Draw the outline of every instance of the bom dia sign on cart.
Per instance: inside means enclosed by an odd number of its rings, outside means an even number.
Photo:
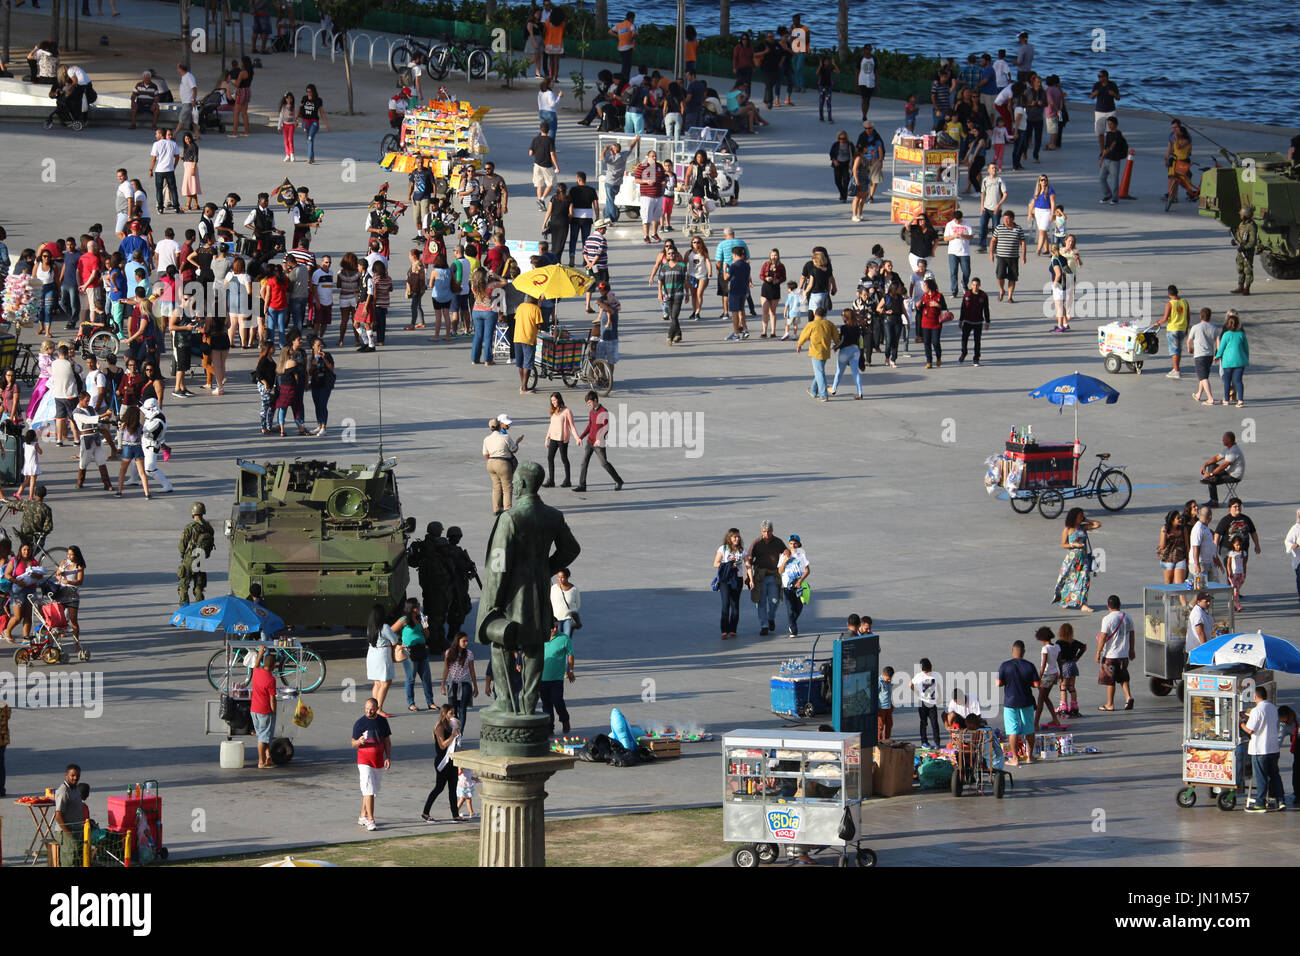
[[[800,815],[797,809],[792,808],[786,809],[770,809],[766,815],[768,829],[773,839],[779,840],[794,841],[798,834],[800,823]]]
[[[1204,748],[1185,746],[1183,756],[1183,782],[1216,785],[1231,787],[1235,785],[1236,777],[1235,754],[1233,750]]]

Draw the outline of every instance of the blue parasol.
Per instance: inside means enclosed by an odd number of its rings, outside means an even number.
[[[1288,640],[1259,632],[1222,635],[1191,650],[1188,663],[1200,666],[1239,664],[1244,663],[1257,668],[1267,668],[1293,674],[1300,673],[1300,649]]]
[[[172,626],[209,631],[223,631],[235,637],[250,637],[259,632],[271,636],[284,630],[285,624],[281,618],[267,609],[248,600],[232,595],[223,596],[185,605],[172,614],[170,621]]]
[[[1099,379],[1081,374],[1077,372],[1047,382],[1027,394],[1032,398],[1046,398],[1053,404],[1060,406],[1073,405],[1075,409],[1075,440],[1078,441],[1078,405],[1100,402],[1111,404],[1118,402],[1119,392]]]

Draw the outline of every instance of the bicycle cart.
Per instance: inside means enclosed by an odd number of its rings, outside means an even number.
[[[275,673],[277,680],[276,701],[293,702],[289,708],[277,707],[277,730],[282,730],[291,717],[296,724],[296,710],[303,694],[320,686],[324,679],[324,663],[315,653],[304,648],[300,641],[284,638],[273,640],[239,640],[225,634],[224,648],[209,661],[208,682],[221,693],[218,701],[207,700],[205,707],[205,734],[222,733],[221,729],[213,730],[212,705],[217,703],[219,720],[227,724],[226,739],[253,734],[250,708],[252,676],[259,649],[275,650],[278,659]],[[271,741],[269,758],[277,767],[289,763],[295,752],[291,737],[282,734]],[[313,681],[310,687],[303,686],[308,680]],[[224,674],[220,669],[224,662]]]
[[[739,729],[723,735],[724,804],[723,841],[738,844],[732,855],[733,864],[744,869],[779,861],[783,854],[793,856],[829,849],[837,854],[836,866],[876,866],[876,853],[861,844],[862,773],[861,734]]]
[[[544,377],[549,380],[559,377],[567,387],[587,386],[603,395],[607,395],[612,390],[615,370],[609,362],[595,357],[599,337],[594,335],[585,339],[571,338],[561,329],[557,334],[539,332],[537,349],[533,367],[529,370],[526,387],[530,389],[536,388],[539,378]]]
[[[1104,367],[1108,373],[1116,374],[1126,365],[1137,373],[1141,373],[1146,356],[1158,354],[1159,348],[1159,337],[1153,325],[1116,322],[1098,326],[1098,349],[1104,360]]]

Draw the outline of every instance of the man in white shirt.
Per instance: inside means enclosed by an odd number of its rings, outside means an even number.
[[[1203,507],[1198,510],[1198,520],[1191,530],[1189,542],[1188,572],[1194,582],[1199,576],[1204,575],[1204,581],[1218,581],[1216,568],[1222,568],[1222,563],[1217,553],[1212,530],[1209,524],[1213,513],[1209,507]]]
[[[1258,796],[1247,804],[1246,812],[1263,812],[1267,810],[1281,810],[1285,808],[1285,797],[1279,769],[1280,738],[1278,712],[1276,706],[1269,702],[1266,688],[1257,685],[1254,693],[1255,705],[1246,720],[1240,723],[1240,727],[1249,737],[1248,751],[1251,757],[1255,789]]]
[[[1188,654],[1198,647],[1214,638],[1214,619],[1209,609],[1212,602],[1209,592],[1205,590],[1198,590],[1195,596],[1195,603],[1189,615],[1186,636],[1186,650]]]
[[[978,697],[967,694],[959,689],[955,689],[951,700],[947,706],[946,714],[955,716],[961,722],[970,715],[982,716],[982,710]]]
[[[76,385],[74,368],[70,358],[70,349],[65,345],[59,345],[56,356],[51,364],[48,379],[48,387],[55,400],[56,440],[59,446],[64,447],[65,437],[69,432],[72,413],[77,401],[78,393]]]
[[[117,185],[114,202],[116,218],[115,223],[115,233],[119,239],[125,238],[127,230],[127,223],[130,218],[134,189],[129,179],[129,174],[125,168],[116,169]]]
[[[155,128],[155,141],[151,149],[150,173],[154,178],[156,193],[156,209],[161,214],[166,212],[165,199],[163,189],[165,184],[170,189],[172,209],[173,213],[179,211],[178,202],[179,195],[175,175],[175,165],[180,151],[175,141],[167,138],[164,130]]]
[[[1106,689],[1106,704],[1097,708],[1102,711],[1114,711],[1116,685],[1122,686],[1126,699],[1124,710],[1133,710],[1134,702],[1130,689],[1129,663],[1134,657],[1134,627],[1130,616],[1122,610],[1119,597],[1111,594],[1107,600],[1108,613],[1102,620],[1098,638],[1096,660],[1099,665],[1099,681]]]
[[[861,55],[857,80],[861,104],[861,120],[867,121],[871,99],[875,92],[877,84],[877,76],[876,61],[872,53],[872,44],[866,44]]]
[[[167,227],[164,232],[164,239],[157,243],[154,251],[156,268],[161,273],[165,273],[168,266],[178,265],[178,260],[181,249],[181,245],[175,241],[173,228]]]
[[[1209,487],[1209,505],[1218,507],[1218,484],[1239,482],[1244,476],[1244,455],[1236,443],[1235,432],[1227,431],[1222,434],[1222,443],[1225,449],[1223,453],[1214,455],[1204,463],[1201,469],[1201,482]]]
[[[323,256],[319,262],[319,267],[311,274],[311,280],[313,311],[313,325],[319,337],[323,337],[325,331],[331,323],[334,292],[334,277],[331,269],[332,261],[330,256]]]
[[[1300,509],[1297,509],[1295,523],[1288,531],[1284,539],[1284,547],[1291,559],[1296,580],[1297,595],[1300,600]]]
[[[98,360],[92,355],[86,358],[86,373],[84,377],[85,392],[89,395],[91,406],[97,413],[101,413],[107,409],[107,401],[106,396],[107,380],[105,375],[98,367]]]
[[[942,678],[932,670],[932,664],[928,658],[924,658],[919,661],[920,671],[910,680],[919,714],[921,743],[924,748],[930,746],[928,735],[932,730],[935,748],[941,745],[938,720],[938,702],[942,693]]]
[[[177,67],[180,78],[179,89],[176,100],[180,105],[178,123],[175,129],[175,134],[179,136],[187,126],[192,127],[193,134],[196,142],[200,139],[197,82],[187,63],[181,62]]]
[[[958,284],[958,273],[960,268],[961,276],[961,292],[963,293],[969,288],[970,268],[970,238],[972,230],[963,220],[962,214],[959,209],[945,226],[942,239],[948,245],[948,260],[949,264],[951,293],[955,300],[959,295]]]
[[[993,62],[993,67],[995,75],[995,81],[1000,91],[1010,86],[1012,82],[1012,72],[1010,64],[1006,61],[1006,49],[999,49],[997,59]]]

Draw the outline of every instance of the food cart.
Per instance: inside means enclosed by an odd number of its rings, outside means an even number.
[[[814,848],[835,847],[840,851],[839,866],[875,866],[876,853],[860,845],[863,790],[860,734],[739,729],[723,735],[724,805],[723,812],[724,842],[739,843],[733,853],[733,864],[744,869],[779,861],[784,849],[806,853]]]
[[[1155,327],[1146,322],[1112,322],[1098,327],[1098,349],[1104,360],[1104,366],[1107,372],[1113,374],[1117,373],[1126,365],[1141,374],[1145,356],[1159,354],[1159,337]]]
[[[935,228],[940,229],[952,218],[957,209],[957,150],[953,148],[935,148],[935,135],[915,136],[901,131],[894,137],[891,167],[891,222],[906,225],[924,212]]]
[[[1195,591],[1186,583],[1145,586],[1143,593],[1143,651],[1144,673],[1154,696],[1167,696],[1176,686],[1181,700],[1185,689],[1181,683],[1187,660],[1186,636],[1189,615],[1194,603]],[[1235,630],[1232,588],[1226,584],[1208,583],[1205,589],[1210,593],[1215,635],[1230,633]]]
[[[1178,791],[1177,804],[1185,809],[1194,806],[1197,800],[1196,786],[1209,786],[1221,811],[1233,810],[1250,767],[1246,739],[1239,726],[1254,705],[1254,689],[1260,685],[1268,690],[1270,701],[1277,697],[1273,671],[1242,663],[1204,667],[1187,674],[1185,678],[1183,741],[1181,759],[1183,787]]]
[[[275,649],[280,656],[280,662],[275,669],[277,701],[292,702],[284,708],[277,705],[276,735],[270,744],[269,758],[277,767],[290,763],[295,752],[291,734],[294,726],[307,727],[311,721],[310,708],[303,716],[298,713],[303,692],[302,685],[303,667],[298,665],[304,650],[303,644],[296,639],[244,640],[226,633],[224,652],[224,680],[218,678],[219,700],[207,700],[205,706],[205,734],[224,734],[220,765],[225,769],[238,769],[243,767],[243,744],[234,738],[254,734],[250,711],[252,674],[259,648]],[[226,723],[226,730],[215,729],[213,723]],[[211,719],[215,708],[218,722]]]

